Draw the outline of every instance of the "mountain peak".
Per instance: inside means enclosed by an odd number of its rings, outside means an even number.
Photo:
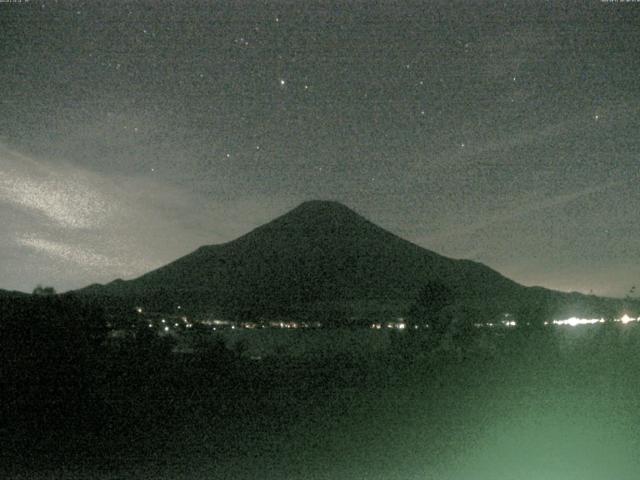
[[[315,236],[321,232],[327,233],[337,228],[364,228],[368,229],[373,226],[368,220],[353,210],[339,202],[331,200],[310,200],[302,203],[298,206],[269,224],[256,229],[260,231],[275,229],[288,228],[294,226],[309,231],[313,230]]]
[[[330,200],[309,200],[303,202],[297,207],[293,209],[290,213],[310,212],[314,213],[327,212],[336,212],[353,214],[358,215],[353,210],[338,201]]]
[[[303,207],[318,207],[329,208],[333,207],[344,208],[348,208],[343,204],[338,201],[334,200],[318,199],[313,199],[309,200],[306,200],[301,203],[298,208]]]

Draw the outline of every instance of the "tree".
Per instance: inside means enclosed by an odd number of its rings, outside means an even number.
[[[454,304],[455,298],[454,292],[450,288],[443,284],[435,281],[430,281],[420,290],[415,302],[410,309],[409,316],[413,322],[425,324],[435,333],[441,334],[445,331],[451,322],[451,317],[446,314],[448,307]]]
[[[42,285],[38,284],[33,291],[33,295],[44,296],[52,296],[56,294],[55,288],[51,287],[43,287]]]

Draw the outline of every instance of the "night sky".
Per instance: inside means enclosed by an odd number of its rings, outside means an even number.
[[[640,280],[640,3],[587,1],[525,2],[203,2],[44,2],[0,3],[0,288],[31,291],[38,282],[61,290],[143,274],[203,245],[228,241],[310,199],[336,199],[403,238],[445,255],[479,261],[524,284],[621,296]]]

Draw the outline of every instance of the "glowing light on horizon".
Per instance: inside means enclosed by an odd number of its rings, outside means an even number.
[[[630,322],[634,322],[639,320],[638,318],[634,318],[630,317],[626,314],[619,319],[619,320],[621,323],[626,324]]]
[[[598,319],[596,318],[592,319],[588,319],[573,317],[563,320],[554,320],[552,323],[555,325],[563,326],[564,325],[574,326],[583,325],[587,325],[600,323],[604,323],[605,320],[602,318]]]
[[[554,320],[552,323],[555,325],[564,326],[568,325],[568,326],[591,325],[601,323],[605,323],[605,318],[598,318],[588,319],[582,318],[573,317],[563,320]],[[636,318],[631,317],[626,314],[619,318],[612,321],[618,323],[627,324],[631,322],[636,322],[640,321],[640,317]]]

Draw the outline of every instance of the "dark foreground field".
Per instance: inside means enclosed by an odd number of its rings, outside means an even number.
[[[32,412],[17,404],[3,411],[17,413],[5,422],[1,434],[3,478],[19,479],[150,479],[450,479],[455,480],[546,479],[638,479],[640,462],[640,329],[633,324],[534,331],[485,332],[452,348],[438,349],[427,337],[400,335],[390,340],[388,348],[369,352],[365,349],[309,359],[282,354],[257,361],[213,349],[199,355],[147,354],[111,350],[91,364],[92,378],[78,388],[85,393],[67,405],[47,404],[46,392],[39,390]]]

